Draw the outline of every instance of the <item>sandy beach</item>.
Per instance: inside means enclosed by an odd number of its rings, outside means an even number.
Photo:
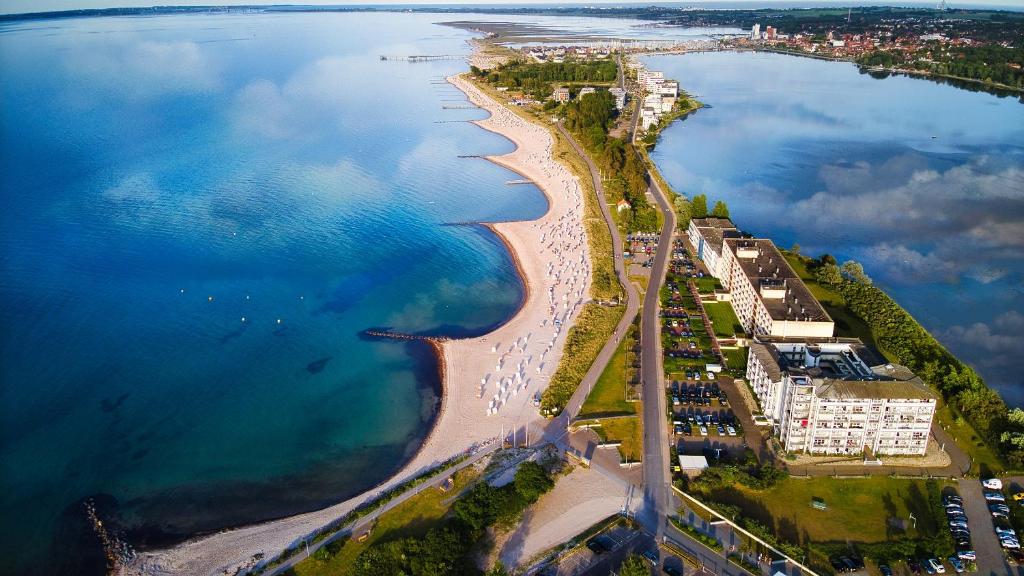
[[[197,538],[169,549],[141,553],[130,566],[121,567],[120,574],[184,575],[231,574],[241,567],[251,566],[255,555],[264,554],[268,559],[388,488],[482,442],[500,437],[503,431],[511,442],[513,433],[518,444],[539,439],[544,421],[532,401],[547,385],[559,362],[567,333],[589,296],[591,265],[582,221],[583,199],[578,179],[565,167],[552,159],[553,139],[547,128],[528,122],[491,99],[460,76],[448,80],[468,95],[470,101],[491,113],[489,117],[474,123],[508,138],[517,146],[515,152],[487,159],[516,172],[536,183],[549,199],[549,210],[538,220],[495,223],[488,226],[508,244],[526,287],[526,298],[520,310],[505,324],[482,337],[439,342],[443,374],[443,396],[436,424],[421,449],[401,471],[378,488],[322,510]]]

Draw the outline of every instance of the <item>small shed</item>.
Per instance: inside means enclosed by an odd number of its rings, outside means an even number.
[[[680,471],[688,476],[694,477],[700,474],[704,469],[708,468],[708,462],[706,457],[702,455],[698,456],[686,455],[679,455],[678,459],[679,461]]]

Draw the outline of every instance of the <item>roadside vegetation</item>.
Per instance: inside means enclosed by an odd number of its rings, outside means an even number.
[[[638,399],[633,388],[637,375],[638,361],[637,325],[634,323],[627,332],[584,403],[578,416],[580,418],[598,418],[612,416],[632,415],[637,413]]]
[[[507,526],[517,523],[523,511],[554,486],[554,480],[547,469],[540,464],[528,461],[520,464],[511,483],[497,489],[486,482],[478,482],[451,503],[451,495],[437,491],[419,496],[383,516],[368,540],[362,543],[347,541],[332,556],[326,551],[323,558],[314,557],[299,564],[294,570],[294,574],[325,576],[393,576],[400,573],[409,576],[433,576],[439,574],[480,574],[474,563],[474,553],[489,544],[488,527]],[[463,478],[458,485],[465,486],[470,479]],[[493,573],[497,574],[505,572],[499,566]]]
[[[643,422],[639,415],[605,418],[598,421],[600,425],[591,429],[605,442],[619,442],[620,462],[638,462],[642,459],[643,449]]]

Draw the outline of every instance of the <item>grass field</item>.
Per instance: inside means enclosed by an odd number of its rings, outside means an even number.
[[[739,322],[729,302],[704,303],[704,307],[713,326],[714,332],[718,338],[731,338],[735,335],[744,333],[743,327]]]
[[[478,476],[471,467],[454,474],[454,489],[444,492],[436,488],[427,488],[412,498],[380,516],[368,539],[362,543],[349,539],[335,556],[328,558],[321,552],[297,564],[294,569],[297,576],[343,576],[351,573],[354,562],[360,553],[375,542],[410,537],[419,537],[438,524],[448,512],[452,503],[450,500]]]
[[[966,420],[956,414],[950,406],[943,404],[936,412],[935,418],[937,423],[945,428],[963,450],[972,457],[971,473],[986,476],[993,475],[1005,471],[1006,467],[986,443],[979,436]]]
[[[823,306],[835,322],[836,330],[836,336],[859,338],[866,344],[878,350],[890,360],[892,360],[886,352],[878,346],[869,326],[849,309],[844,298],[837,292],[818,283],[808,270],[803,258],[787,251],[783,251],[786,260],[794,269],[807,286],[811,293]]]
[[[622,461],[636,462],[641,460],[642,453],[642,440],[643,436],[642,427],[642,422],[639,416],[617,418],[608,418],[600,420],[601,426],[593,430],[605,441],[617,441],[621,442],[619,450]]]
[[[629,371],[627,363],[628,357],[633,353],[628,350],[634,345],[634,338],[626,336],[619,345],[591,392],[585,401],[578,416],[580,418],[593,418],[614,415],[627,415],[636,413],[636,403],[626,401],[627,380]]]
[[[769,490],[756,491],[743,486],[732,486],[714,493],[711,498],[724,503],[739,505],[745,515],[774,527],[776,532],[782,539],[792,542],[825,542],[832,541],[877,542],[898,537],[915,537],[935,534],[941,527],[935,513],[928,504],[926,484],[924,480],[908,480],[878,476],[864,479],[837,479],[828,477],[810,478],[788,478]],[[811,506],[812,498],[821,498],[828,508],[820,511]],[[917,529],[908,518],[912,512],[917,519]],[[889,519],[894,519],[899,525],[892,525]]]

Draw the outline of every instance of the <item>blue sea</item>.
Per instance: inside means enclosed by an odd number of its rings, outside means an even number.
[[[102,567],[95,538],[85,527],[82,499],[92,497],[136,545],[161,545],[192,534],[317,508],[356,494],[387,478],[418,449],[436,412],[438,365],[427,345],[363,338],[366,328],[458,335],[483,332],[510,317],[524,293],[506,247],[485,228],[447,223],[536,218],[548,208],[536,187],[505,185],[517,175],[472,155],[511,152],[512,143],[464,121],[485,116],[443,79],[468,67],[463,60],[416,63],[381,61],[380,55],[467,54],[469,33],[435,24],[437,16],[394,14],[197,15],[12,22],[0,27],[0,193],[4,202],[0,217],[0,573],[82,573]]]
[[[738,227],[787,247],[797,243],[806,255],[834,254],[839,260],[853,259],[957,356],[973,365],[1014,406],[1024,406],[1024,383],[1018,360],[1024,356],[1024,170],[1024,104],[1019,96],[981,92],[977,84],[953,84],[921,78],[870,75],[849,64],[774,54],[724,52],[646,58],[646,64],[674,79],[708,106],[664,130],[652,156],[673,188],[690,195],[706,192],[710,202],[725,200]]]

